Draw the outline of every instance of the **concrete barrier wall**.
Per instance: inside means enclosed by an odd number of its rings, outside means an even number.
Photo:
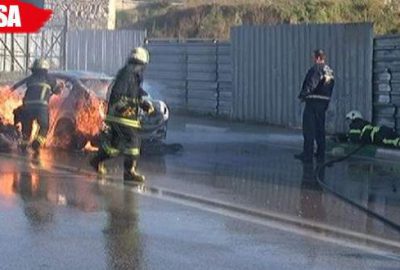
[[[400,35],[394,35],[392,36],[388,36],[376,37],[374,41],[374,63],[373,84],[374,106],[374,122],[379,125],[384,125],[395,128],[400,132],[400,116],[399,112],[400,102]]]

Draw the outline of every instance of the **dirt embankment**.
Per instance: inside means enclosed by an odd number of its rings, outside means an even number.
[[[230,29],[233,25],[251,24],[274,24],[284,21],[278,13],[276,9],[270,6],[254,4],[226,5],[217,5],[209,4],[184,8],[165,4],[154,4],[142,9],[125,11],[120,11],[117,21],[118,28],[124,28],[147,29],[148,33],[150,37],[173,37],[229,39]]]
[[[256,0],[249,1],[241,0],[218,0],[208,1],[202,0],[172,1],[165,0],[159,1],[147,2],[143,5],[139,5],[135,9],[119,11],[117,15],[117,28],[146,29],[150,37],[155,38],[171,37],[194,38],[205,38],[228,39],[231,26],[246,24],[250,25],[288,23],[337,23],[374,22],[375,34],[388,34],[400,32],[400,1],[366,0]]]

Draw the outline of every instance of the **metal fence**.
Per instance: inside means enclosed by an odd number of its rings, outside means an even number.
[[[41,32],[32,34],[0,34],[0,72],[20,72],[24,73],[28,72],[30,66],[35,58],[43,57],[49,59],[52,68],[56,68],[60,69],[65,67],[65,56],[66,25],[54,26],[43,28]]]
[[[222,43],[215,41],[197,41],[191,40],[183,42],[176,40],[150,40],[148,46],[151,56],[151,62],[144,77],[152,89],[157,89],[160,96],[165,99],[172,109],[190,111],[203,114],[221,115],[219,114],[229,115],[231,111],[232,97],[231,58],[229,43]]]
[[[67,45],[66,49],[67,57],[67,69],[72,70],[87,70],[107,73],[110,75],[115,75],[118,70],[123,66],[130,51],[136,46],[143,45],[146,35],[146,31],[120,30],[116,31],[102,30],[82,30],[78,31],[68,31],[67,36]]]
[[[322,48],[327,52],[329,65],[335,70],[336,78],[336,84],[331,104],[327,116],[327,131],[332,132],[345,131],[347,127],[343,120],[347,111],[354,109],[360,110],[368,120],[372,118],[372,67],[373,33],[371,24],[341,24],[337,25],[289,25],[267,26],[243,26],[233,28],[231,32],[233,65],[233,118],[241,120],[248,120],[290,127],[301,127],[301,113],[302,107],[297,98],[303,79],[308,69],[312,64],[311,59],[312,51],[316,48]]]
[[[392,36],[375,37],[374,46],[374,74],[373,78],[374,108],[374,122],[379,125],[384,125],[395,128],[400,132],[400,117],[398,109],[400,105],[400,35],[394,35]]]
[[[231,42],[220,42],[212,40],[151,40],[147,45],[151,55],[151,62],[145,75],[146,80],[152,90],[158,91],[159,97],[165,99],[171,108],[215,115],[228,115],[235,119],[292,127],[300,127],[302,106],[297,98],[305,73],[311,65],[311,51],[318,47],[327,50],[329,64],[335,70],[336,84],[330,108],[327,117],[327,129],[331,132],[345,131],[347,128],[343,120],[346,112],[352,109],[359,109],[368,120],[372,118],[373,95],[372,91],[373,37],[371,24],[340,24],[338,25],[289,25],[267,26],[241,26],[232,29]],[[114,75],[125,62],[132,47],[143,45],[147,32],[126,30],[117,31],[99,30],[65,31],[65,38],[61,34],[50,36],[40,33],[41,40],[33,40],[27,36],[22,36],[22,41],[31,42],[28,60],[35,55],[43,55],[58,59],[60,69],[64,66],[61,59],[65,59],[66,69],[90,70]],[[397,58],[400,54],[398,48],[399,37],[376,38],[375,49],[374,87],[375,91],[375,112],[378,120],[394,114],[393,110],[400,102],[400,91],[386,91],[399,88],[400,83]],[[0,46],[0,64],[6,71],[26,68],[28,64],[23,55],[24,43],[9,45],[5,35]],[[58,56],[51,56],[51,49],[59,52]],[[58,40],[64,40],[66,45],[58,44]],[[13,46],[14,54],[10,52]],[[386,75],[389,70],[392,74]]]

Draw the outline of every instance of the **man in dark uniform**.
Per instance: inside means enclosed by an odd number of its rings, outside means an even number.
[[[38,133],[33,140],[31,145],[34,151],[38,152],[41,146],[45,144],[46,137],[49,127],[49,114],[48,105],[50,97],[54,94],[60,94],[62,87],[61,85],[57,85],[56,79],[48,73],[49,63],[44,59],[38,59],[34,61],[31,69],[33,74],[12,86],[13,91],[25,84],[27,87],[23,100],[23,105],[14,111],[14,115],[15,125],[19,122],[22,124],[22,131],[23,141],[20,148],[24,149],[28,146],[31,135],[33,122],[36,120],[40,128]]]
[[[151,103],[143,98],[144,92],[141,88],[142,79],[144,70],[149,61],[149,54],[146,49],[139,47],[133,50],[126,64],[118,73],[112,87],[108,105],[108,113],[105,120],[107,127],[102,133],[99,152],[95,158],[91,160],[90,165],[100,174],[105,174],[106,172],[104,161],[110,158],[118,156],[120,154],[124,154],[124,181],[129,181],[142,182],[146,179],[136,171],[137,163],[140,153],[141,140],[139,134],[141,127],[139,119],[139,109],[141,108],[148,113],[152,113],[154,109]]]
[[[298,97],[300,100],[305,102],[305,107],[303,115],[303,131],[304,141],[303,152],[294,156],[296,158],[306,163],[312,163],[314,152],[314,140],[317,144],[316,159],[321,163],[325,157],[325,121],[326,113],[331,97],[334,84],[334,78],[333,71],[325,62],[326,57],[324,52],[319,49],[314,51],[314,56],[313,54],[315,65],[311,68],[310,68],[306,76],[300,93]]]

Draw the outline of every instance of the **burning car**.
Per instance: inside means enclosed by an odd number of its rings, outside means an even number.
[[[50,126],[47,138],[46,146],[78,150],[85,149],[92,150],[98,145],[99,135],[102,127],[106,112],[109,90],[113,82],[113,77],[100,73],[81,71],[58,71],[54,72],[49,72],[59,81],[63,82],[65,86],[61,95],[52,97],[49,102]],[[160,142],[166,138],[169,115],[169,110],[167,106],[163,101],[152,98],[151,93],[147,92],[146,98],[153,104],[155,111],[152,115],[148,115],[140,111],[140,118],[142,125],[141,135],[145,143],[155,143]],[[4,98],[0,100],[0,117],[4,125],[14,124],[14,118],[13,111],[21,105],[24,89],[19,89],[13,93],[7,88],[1,88],[0,93]]]

